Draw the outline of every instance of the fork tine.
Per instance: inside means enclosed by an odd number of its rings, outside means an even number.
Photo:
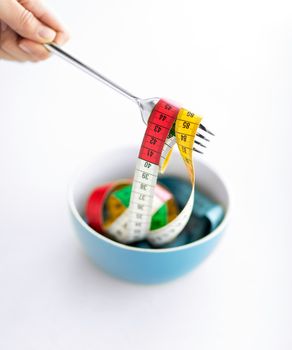
[[[203,154],[205,154],[203,152],[199,150],[194,147],[193,150],[198,153]]]
[[[202,134],[198,132],[196,135],[198,137],[205,141],[209,142],[210,140]],[[212,135],[212,136],[216,136],[213,133],[208,130],[207,129],[206,127],[201,124],[200,123],[200,128],[206,132]],[[198,145],[200,147],[207,148],[207,146],[200,142],[196,140],[193,142]],[[201,150],[195,147],[193,147],[193,151],[198,152],[196,153],[204,154]]]
[[[200,124],[199,127],[200,128],[204,131],[208,133],[213,136],[215,136],[214,133],[213,133],[209,130],[202,124]]]
[[[198,145],[204,148],[208,147],[207,146],[203,144],[196,140],[194,142]]]
[[[196,136],[197,136],[208,142],[210,141],[210,140],[200,133],[197,133]]]

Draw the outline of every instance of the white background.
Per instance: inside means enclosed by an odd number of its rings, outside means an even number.
[[[71,31],[71,41],[66,46],[68,50],[142,97],[163,96],[179,101],[189,109],[205,116],[205,123],[217,134],[205,157],[225,174],[233,194],[233,215],[229,230],[212,256],[191,274],[168,284],[153,286],[134,285],[114,279],[97,269],[84,254],[70,224],[66,200],[67,186],[76,168],[108,148],[112,142],[118,145],[132,143],[138,147],[145,129],[135,105],[57,58],[37,65],[0,62],[0,348],[5,350],[90,349],[201,349],[278,349],[292,349],[291,199],[292,101],[292,12],[288,1],[129,1],[55,1],[50,4]],[[108,131],[112,139],[105,139]]]

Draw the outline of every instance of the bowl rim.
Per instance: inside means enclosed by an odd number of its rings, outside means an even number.
[[[204,237],[199,239],[195,241],[178,247],[160,248],[151,249],[147,248],[135,247],[124,244],[113,240],[105,236],[91,228],[82,217],[78,211],[75,204],[74,199],[74,190],[77,180],[84,170],[88,167],[93,164],[93,161],[87,162],[87,166],[79,168],[79,171],[75,175],[69,185],[68,194],[68,200],[69,208],[74,217],[84,229],[88,231],[91,234],[109,244],[121,249],[136,252],[152,253],[156,254],[161,253],[169,253],[194,248],[192,247],[198,246],[205,243],[219,235],[229,223],[231,210],[231,195],[227,183],[226,179],[215,167],[210,165],[209,161],[198,159],[196,161],[203,164],[210,170],[218,176],[222,183],[227,194],[227,205],[223,219],[216,229]]]

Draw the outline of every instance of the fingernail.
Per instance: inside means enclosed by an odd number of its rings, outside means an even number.
[[[30,54],[31,54],[31,52],[29,48],[22,44],[19,44],[20,49],[24,51],[25,53]]]
[[[51,29],[47,27],[42,27],[39,31],[38,33],[41,38],[44,39],[49,42],[53,41],[56,35],[56,32]]]
[[[1,22],[1,31],[4,32],[5,32],[7,28],[7,24],[2,21]]]

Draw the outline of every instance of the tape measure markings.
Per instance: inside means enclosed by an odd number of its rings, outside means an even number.
[[[149,230],[151,222],[151,213],[154,194],[154,187],[147,187],[148,184],[156,185],[159,172],[162,153],[165,149],[165,141],[167,140],[170,130],[174,123],[179,109],[170,105],[161,99],[154,108],[149,118],[148,124],[139,153],[139,157],[137,161],[133,184],[138,180],[141,184],[135,185],[135,189],[131,196],[129,208],[110,228],[110,233],[115,236],[116,229],[121,231],[120,227],[122,224],[123,238],[124,242],[126,243],[145,238]],[[137,208],[141,211],[146,219],[141,222],[140,215],[136,213]],[[162,155],[167,159],[167,154],[172,150],[169,150]],[[169,144],[167,147],[172,148]]]
[[[121,242],[128,243],[146,238],[152,245],[161,245],[169,242],[179,234],[185,226],[191,214],[194,200],[194,184],[195,176],[192,158],[193,144],[196,132],[202,118],[182,108],[180,109],[162,100],[160,100],[154,108],[149,118],[148,126],[143,139],[136,165],[131,194],[129,208],[124,211],[107,229],[108,233]],[[192,186],[192,189],[188,200],[185,206],[179,214],[175,218],[175,209],[169,206],[169,218],[174,219],[165,226],[154,230],[150,230],[153,209],[161,204],[154,194],[157,182],[159,172],[165,169],[169,160],[173,147],[176,142],[187,169]],[[166,218],[162,216],[156,221],[161,223]],[[166,207],[161,207],[161,212],[165,216]]]
[[[176,140],[178,147],[185,164],[188,171],[192,186],[192,190],[186,205],[178,216],[166,226],[160,229],[149,232],[147,238],[150,243],[154,245],[162,245],[171,241],[181,232],[187,223],[191,215],[194,201],[194,187],[195,181],[194,169],[192,159],[192,147],[197,129],[200,123],[201,119],[200,117],[193,114],[182,108],[178,114],[175,125],[175,135],[181,135],[181,137],[177,137]],[[190,130],[193,132],[189,135],[184,129]],[[196,121],[189,119],[194,117]]]
[[[174,123],[179,109],[170,105],[162,100],[160,100],[151,113],[145,134],[140,150],[139,157],[142,163],[138,160],[136,169],[140,170],[144,167],[153,167],[153,171],[155,171],[155,175],[154,179],[156,185],[159,172],[159,166],[165,142]],[[149,210],[146,217],[147,217],[148,227],[141,225],[139,218],[132,209],[132,195],[129,208],[128,233],[129,241],[145,238],[147,235],[150,228],[151,221],[151,217],[149,217]],[[143,193],[139,191],[139,198],[140,205],[147,200]],[[149,202],[151,203],[153,199],[153,193],[148,189],[149,197]],[[151,140],[148,144],[148,136],[150,136]],[[142,181],[145,176],[142,172]],[[134,183],[136,179],[136,173],[135,171]],[[135,197],[133,197],[133,202],[135,203]],[[163,142],[157,142],[158,139]]]

